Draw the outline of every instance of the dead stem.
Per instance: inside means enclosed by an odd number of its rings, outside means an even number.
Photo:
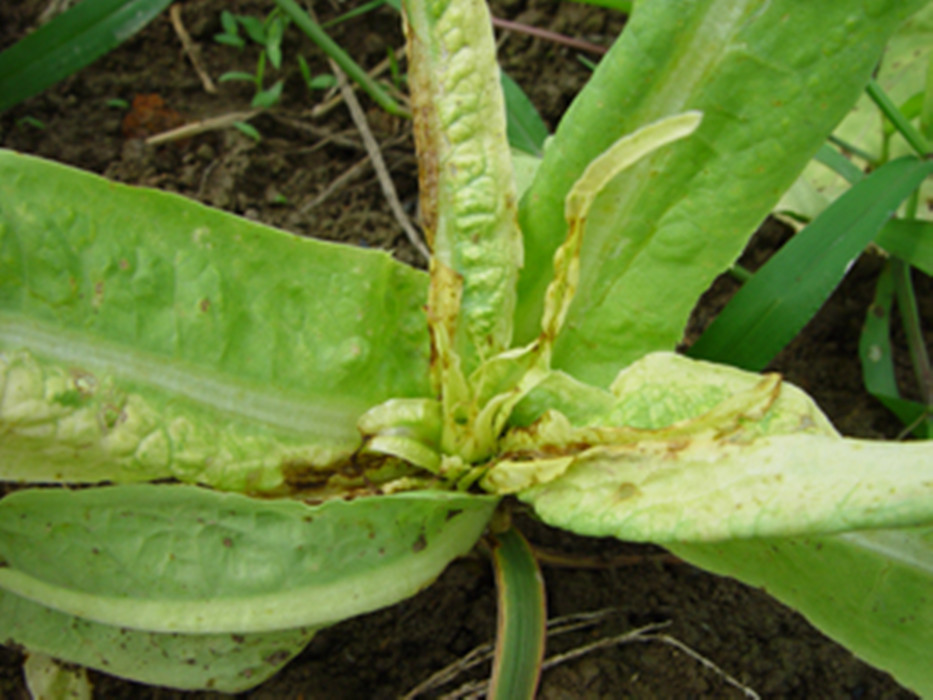
[[[331,68],[338,81],[341,92],[355,124],[359,130],[374,168],[382,190],[393,214],[410,242],[428,262],[431,257],[430,252],[409,220],[404,211],[383,158],[378,144],[370,129],[364,113],[344,73],[333,60],[329,59]]]
[[[645,635],[631,641],[638,642],[659,641],[674,647],[718,675],[726,682],[741,691],[745,696],[754,700],[760,700],[760,696],[752,689],[746,686],[712,662],[679,640],[666,634]]]
[[[175,3],[170,8],[170,19],[175,32],[182,44],[183,48],[199,78],[205,91],[210,94],[217,94],[218,90],[212,79],[203,66],[200,57],[200,49],[192,40],[183,23],[181,16],[181,4]]]
[[[508,31],[524,34],[569,47],[600,55],[607,53],[607,48],[593,43],[534,26],[501,18],[493,17],[492,22],[495,27]]]
[[[234,112],[219,116],[189,123],[173,129],[153,135],[145,140],[146,145],[152,146],[192,137],[205,132],[229,128],[235,123],[248,121],[264,111],[260,109],[241,112]]]

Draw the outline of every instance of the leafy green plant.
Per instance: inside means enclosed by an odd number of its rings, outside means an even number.
[[[513,181],[503,106],[486,6],[481,0],[410,1],[406,10],[415,133],[421,166],[422,215],[433,253],[429,274],[410,269],[381,253],[301,239],[166,194],[123,187],[65,167],[7,152],[0,154],[0,477],[32,484],[86,484],[83,489],[23,488],[0,499],[0,636],[35,652],[150,683],[236,692],[261,682],[302,648],[318,628],[412,595],[476,542],[501,504],[517,497],[546,522],[578,533],[660,543],[691,562],[766,588],[860,655],[920,692],[933,692],[927,651],[933,644],[933,447],[928,443],[888,443],[843,439],[804,392],[779,379],[671,354],[696,298],[731,261],[863,89],[888,37],[921,1],[801,4],[790,0],[639,4],[627,27],[565,116],[521,196]],[[536,585],[521,540],[504,525],[493,532],[505,611],[493,696],[532,694],[539,639],[523,653],[511,640],[536,639],[540,604],[514,609]],[[914,157],[903,169],[922,179],[933,165]]]

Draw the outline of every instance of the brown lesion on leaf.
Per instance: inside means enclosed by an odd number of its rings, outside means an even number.
[[[307,460],[295,459],[285,461],[282,466],[283,485],[272,492],[267,491],[260,495],[266,497],[287,497],[298,498],[310,504],[315,504],[335,499],[350,500],[357,498],[384,494],[383,486],[404,476],[423,477],[424,472],[391,455],[358,451],[325,466]]]
[[[435,94],[432,88],[433,78],[429,71],[423,69],[427,62],[425,55],[427,48],[422,40],[407,21],[407,13],[403,13],[408,56],[410,92],[412,99],[413,132],[418,159],[421,223],[425,233],[429,247],[433,250],[438,218],[439,167],[438,155],[439,151],[439,142],[438,117],[434,103],[428,96]]]

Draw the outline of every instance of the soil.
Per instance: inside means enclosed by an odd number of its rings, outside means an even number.
[[[364,152],[361,139],[342,104],[316,118],[310,111],[329,96],[308,93],[295,66],[295,55],[304,54],[314,74],[328,73],[326,62],[293,27],[285,36],[285,87],[280,107],[251,121],[263,138],[258,143],[234,129],[206,133],[183,142],[148,148],[136,137],[171,125],[248,109],[253,90],[246,83],[220,82],[218,95],[207,94],[183,52],[166,12],[125,45],[49,90],[0,115],[0,145],[68,163],[122,181],[170,190],[305,235],[388,249],[407,263],[422,264],[391,215]],[[585,630],[549,639],[548,656],[649,623],[670,621],[664,631],[765,697],[906,698],[914,696],[813,629],[803,618],[757,590],[706,573],[667,556],[662,550],[606,540],[578,538],[546,528],[526,515],[519,519],[532,544],[559,555],[544,558],[550,617],[611,608],[612,612]],[[495,593],[490,567],[481,553],[453,563],[436,584],[408,602],[326,629],[278,675],[245,698],[387,698],[400,696],[441,668],[494,637]],[[863,390],[857,356],[858,335],[880,262],[868,254],[852,270],[838,292],[771,367],[811,392],[844,434],[894,438],[903,427]],[[671,645],[658,641],[608,646],[544,672],[540,698],[729,698],[743,695],[715,672]],[[500,33],[502,62],[553,127],[589,74],[577,51],[523,35]],[[589,6],[543,0],[498,0],[495,14],[608,46],[624,24],[621,15]],[[240,51],[214,42],[222,9],[262,18],[272,5],[256,0],[207,0],[182,6],[183,18],[211,76],[255,69],[258,50],[252,45]],[[364,66],[373,66],[403,44],[397,14],[386,7],[330,29],[333,37]],[[381,146],[403,203],[414,209],[418,180],[409,125],[365,101],[369,122]],[[22,0],[0,5],[0,50],[11,44],[32,27],[48,0]],[[147,688],[94,672],[93,679],[99,698],[212,698],[218,695]],[[754,269],[787,239],[789,231],[771,221],[755,238],[742,262]],[[723,305],[738,285],[725,276],[707,294],[696,311],[688,337],[693,337]],[[17,651],[0,648],[0,698],[26,698]],[[933,318],[933,290],[927,279],[918,280],[925,318]],[[315,7],[323,20],[340,14],[337,3],[318,2]],[[139,94],[158,96],[138,101],[135,111],[109,105],[114,98],[131,105]],[[441,689],[445,692],[489,672],[483,668]]]

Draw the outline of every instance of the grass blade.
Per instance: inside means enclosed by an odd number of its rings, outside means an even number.
[[[34,95],[89,64],[114,48],[141,29],[170,4],[170,0],[85,0],[20,41],[0,55],[0,112]]]
[[[890,338],[891,311],[895,294],[895,279],[889,262],[878,277],[875,296],[867,311],[859,343],[859,356],[862,368],[863,383],[866,389],[907,426],[917,426],[914,431],[919,437],[931,437],[928,422],[922,420],[927,411],[921,404],[901,398],[895,377],[892,348]]]
[[[907,219],[894,219],[886,223],[876,239],[876,243],[887,251],[927,274],[933,276],[933,222]]]
[[[546,632],[546,619],[543,580],[537,563],[527,543],[517,530],[513,528],[504,533],[496,535],[493,556],[498,595],[498,627],[493,671],[488,697],[492,700],[517,700],[534,698],[541,668]]]
[[[928,140],[913,125],[896,106],[875,80],[871,80],[866,87],[866,92],[882,112],[891,122],[894,127],[903,137],[919,156],[923,157],[930,153],[933,148]]]
[[[382,108],[390,114],[401,116],[409,116],[407,112],[357,63],[293,0],[275,0],[278,7],[313,41],[331,58],[335,61],[346,74],[355,82]]]
[[[506,108],[508,141],[511,146],[536,156],[543,155],[544,142],[548,135],[548,130],[532,102],[518,84],[510,77],[506,73],[502,72],[500,77],[504,95]]]
[[[691,357],[716,360],[752,370],[761,370],[802,328],[834,290],[852,262],[876,235],[897,207],[933,170],[933,163],[907,157],[886,164],[870,176],[856,184],[787,244],[744,286],[688,352]]]

